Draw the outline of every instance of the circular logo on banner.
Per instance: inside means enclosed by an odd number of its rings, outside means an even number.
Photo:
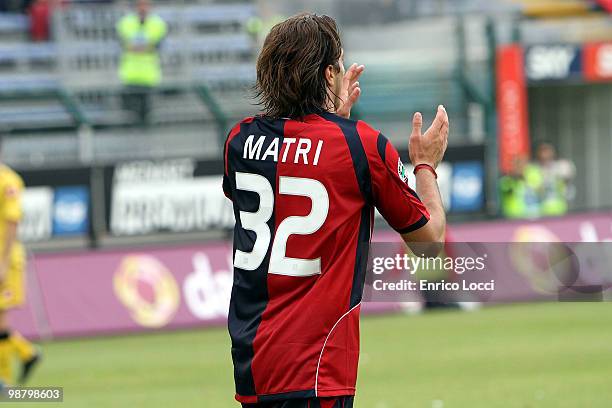
[[[180,293],[175,279],[168,269],[155,257],[148,255],[129,255],[124,257],[115,273],[113,281],[115,294],[121,302],[130,312],[131,317],[139,324],[146,327],[161,327],[167,324],[173,317],[178,309],[180,301]]]
[[[516,268],[530,283],[533,289],[543,294],[556,295],[561,287],[570,286],[574,283],[576,278],[574,274],[575,266],[571,250],[551,231],[544,226],[534,225],[524,225],[516,229],[509,249],[512,262]]]

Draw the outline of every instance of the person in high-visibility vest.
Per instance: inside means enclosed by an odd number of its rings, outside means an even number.
[[[540,216],[560,216],[566,214],[568,210],[568,203],[572,190],[571,181],[574,177],[575,173],[575,168],[574,164],[567,160],[557,160],[555,147],[548,143],[543,143],[538,146],[536,153],[536,162],[527,166],[524,172],[524,177],[527,184],[538,193],[540,204]]]
[[[523,157],[516,157],[513,161],[513,167],[511,172],[503,176],[499,182],[502,215],[507,218],[537,218],[540,214],[540,205],[537,194],[533,186],[526,179],[527,159]]]
[[[150,0],[137,0],[136,7],[136,13],[131,13],[122,17],[115,27],[123,49],[119,69],[119,76],[121,81],[126,87],[124,98],[125,108],[136,112],[141,122],[146,124],[150,108],[150,90],[161,83],[162,75],[159,52],[160,45],[167,34],[167,24],[158,16],[150,13]]]
[[[247,32],[258,46],[262,46],[264,40],[267,35],[275,25],[285,20],[287,18],[280,14],[274,14],[269,17],[263,18],[258,15],[253,16],[248,19],[245,27]]]

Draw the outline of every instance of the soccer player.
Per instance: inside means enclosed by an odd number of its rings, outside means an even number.
[[[23,305],[25,298],[25,252],[23,247],[17,239],[17,227],[22,215],[22,211],[20,198],[23,188],[23,182],[19,175],[4,164],[0,163],[0,384],[9,385],[13,383],[12,363],[14,355],[19,358],[22,368],[18,381],[23,384],[40,358],[40,354],[33,345],[17,332],[10,329],[7,313],[10,309]]]
[[[353,407],[359,351],[359,315],[375,207],[409,245],[420,242],[441,248],[445,230],[445,215],[438,189],[435,170],[446,149],[449,126],[446,110],[440,105],[431,127],[422,135],[422,116],[415,113],[409,148],[417,179],[416,192],[408,187],[404,168],[397,151],[382,134],[363,122],[349,119],[351,108],[361,94],[358,79],[365,67],[353,64],[345,73],[342,46],[335,22],[331,17],[303,13],[276,25],[267,36],[257,63],[257,86],[264,114],[243,120],[232,129],[225,144],[223,192],[232,200],[236,221],[234,232],[234,278],[228,323],[232,344],[236,398],[246,408],[310,408]]]

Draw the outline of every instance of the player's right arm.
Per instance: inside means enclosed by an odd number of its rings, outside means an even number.
[[[413,128],[409,143],[410,158],[414,167],[423,164],[435,169],[441,161],[448,145],[449,119],[444,107],[439,105],[436,117],[428,130],[423,134],[421,133],[422,125],[422,117],[420,113],[415,114],[413,120]],[[416,173],[416,187],[417,193],[430,214],[430,221],[420,229],[401,235],[408,245],[415,242],[427,242],[443,244],[446,230],[446,216],[436,178],[433,173],[426,168],[421,168]]]

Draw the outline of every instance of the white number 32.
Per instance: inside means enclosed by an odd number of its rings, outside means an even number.
[[[272,247],[268,272],[274,274],[301,277],[321,274],[321,258],[311,259],[306,259],[287,257],[286,253],[287,241],[291,235],[309,235],[318,231],[322,226],[327,218],[329,207],[329,197],[327,191],[321,182],[313,179],[282,176],[279,179],[279,194],[309,197],[312,203],[311,212],[306,216],[290,216],[284,219],[278,226]],[[258,211],[254,212],[239,211],[239,215],[241,224],[243,229],[253,231],[257,236],[251,252],[245,252],[237,249],[234,258],[234,267],[246,270],[256,270],[264,260],[271,241],[271,232],[267,223],[272,216],[274,208],[274,193],[268,180],[263,176],[255,174],[236,172],[236,189],[258,193],[260,199]]]

